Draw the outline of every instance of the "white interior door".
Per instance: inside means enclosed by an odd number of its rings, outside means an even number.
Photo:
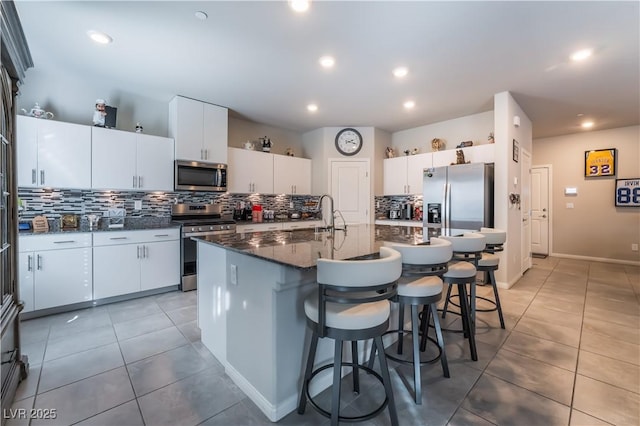
[[[370,223],[370,193],[369,162],[366,160],[353,160],[349,161],[337,160],[330,160],[331,164],[331,194],[334,199],[335,204],[334,208],[340,211],[345,219],[346,223]],[[340,226],[340,219],[338,215],[336,226]]]
[[[549,166],[532,167],[531,180],[531,249],[532,253],[547,255],[549,254],[549,220],[550,216],[549,205],[549,179],[550,173]]]
[[[531,156],[529,152],[523,149],[521,152],[521,213],[522,220],[521,237],[521,273],[532,267],[531,244],[531,217],[530,213],[531,207]]]

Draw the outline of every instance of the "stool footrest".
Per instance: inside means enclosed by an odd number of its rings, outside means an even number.
[[[399,363],[408,364],[413,364],[413,360],[411,359],[400,358],[397,353],[394,353],[392,349],[396,346],[392,345],[384,349],[385,355],[387,358]],[[442,348],[439,346],[437,341],[431,337],[427,336],[426,339],[434,343],[439,353],[433,358],[426,360],[420,360],[419,364],[422,366],[435,363],[441,359],[442,353]],[[399,329],[386,331],[384,335],[388,334],[395,333],[411,334],[411,330],[400,330]],[[412,355],[411,346],[409,343],[408,348],[409,348],[408,355]],[[423,333],[420,331],[419,335],[422,336]],[[421,350],[420,352],[425,352]]]
[[[331,363],[318,368],[313,371],[309,379],[306,383],[306,397],[313,408],[320,414],[327,418],[331,418],[331,413],[318,405],[311,396],[309,392],[309,385],[315,376],[326,369],[333,368],[335,364]],[[385,395],[385,399],[380,406],[369,413],[359,416],[338,416],[340,422],[361,422],[372,418],[376,416],[380,413],[387,407],[389,400]],[[358,370],[361,369],[372,375],[384,386],[383,378],[377,372],[365,365],[351,362],[342,362],[341,367],[353,367],[357,365]]]

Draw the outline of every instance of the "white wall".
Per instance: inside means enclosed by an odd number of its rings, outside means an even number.
[[[36,61],[35,67],[28,70],[17,99],[18,113],[21,114],[20,109],[30,110],[37,101],[43,109],[54,113],[56,121],[63,121],[77,124],[92,125],[92,120],[96,99],[101,98],[106,100],[108,105],[117,107],[117,117],[116,128],[120,130],[135,131],[136,122],[140,122],[144,129],[144,133],[160,136],[168,136],[168,104],[171,99],[156,99],[141,97],[140,95],[109,88],[111,85],[106,81],[92,79],[78,70],[66,68],[64,69],[50,68],[46,70],[39,68]]]
[[[521,268],[522,250],[522,238],[521,234],[523,211],[511,206],[508,200],[509,192],[521,193],[530,189],[520,187],[522,173],[530,171],[521,171],[522,162],[515,163],[512,158],[512,143],[514,138],[518,141],[520,150],[532,151],[532,123],[525,113],[515,101],[509,92],[502,92],[494,95],[495,133],[495,165],[494,194],[495,198],[494,207],[494,227],[507,230],[507,241],[505,245],[505,250],[502,254],[500,268],[496,274],[497,280],[510,286],[514,284],[524,272]],[[516,115],[520,117],[520,126],[515,128],[513,119]],[[518,185],[514,185],[514,178],[518,178]]]
[[[494,131],[494,111],[486,112],[458,118],[400,131],[396,132],[392,134],[391,145],[395,150],[397,155],[401,155],[404,150],[418,148],[420,153],[431,152],[431,141],[435,138],[439,138],[445,142],[445,149],[454,149],[460,142],[471,140],[475,145],[488,143],[488,139],[489,133]]]
[[[303,155],[302,134],[297,132],[253,122],[233,117],[229,117],[228,140],[228,146],[232,147],[241,148],[246,141],[256,141],[256,149],[260,150],[257,142],[259,138],[268,137],[272,143],[271,153],[284,155],[287,148],[291,148],[296,157],[306,157]]]

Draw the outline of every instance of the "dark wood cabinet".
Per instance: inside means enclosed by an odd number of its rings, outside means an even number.
[[[33,65],[15,7],[14,2],[2,0],[0,4],[0,38],[1,42],[0,85],[2,96],[0,107],[0,282],[1,368],[1,408],[3,413],[11,407],[19,381],[27,376],[28,366],[27,357],[21,353],[20,338],[20,321],[19,314],[23,307],[20,301],[17,277],[17,230],[18,226],[15,133],[15,98],[26,69]],[[6,419],[2,414],[0,423],[5,425]]]

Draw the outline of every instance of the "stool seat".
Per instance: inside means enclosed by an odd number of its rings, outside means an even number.
[[[474,276],[477,272],[475,267],[472,263],[468,262],[461,261],[450,264],[447,272],[443,276],[443,278],[469,278]]]
[[[397,292],[399,296],[416,297],[425,297],[438,295],[442,292],[443,284],[442,280],[437,276],[427,276],[407,282],[403,282],[403,279],[399,280]]]
[[[366,329],[378,326],[382,324],[389,319],[390,313],[390,303],[386,300],[376,302],[356,304],[345,304],[326,302],[326,317],[325,322],[327,327],[348,330],[355,330]],[[306,316],[312,321],[316,323],[318,322],[319,309],[318,296],[317,292],[314,292],[305,299],[304,306]]]
[[[497,268],[499,264],[499,258],[497,255],[489,253],[483,253],[481,258],[478,262],[478,266],[479,268],[486,267],[495,267]]]
[[[500,245],[506,243],[506,232],[503,230],[495,228],[491,228],[481,227],[480,231],[476,231],[476,232],[485,236],[486,240],[485,240],[487,245]]]

